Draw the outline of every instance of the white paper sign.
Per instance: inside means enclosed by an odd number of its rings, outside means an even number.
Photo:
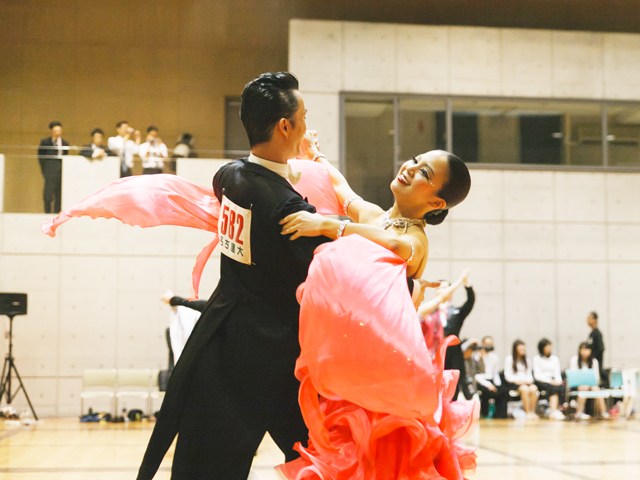
[[[241,263],[251,265],[250,231],[251,225],[251,210],[245,209],[237,205],[225,196],[223,196],[218,224],[218,230],[220,250],[222,254]]]

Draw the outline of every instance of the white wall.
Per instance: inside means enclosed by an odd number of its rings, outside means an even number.
[[[0,292],[28,292],[28,314],[14,319],[14,354],[19,372],[39,416],[79,416],[83,369],[89,368],[167,368],[169,358],[164,329],[169,325],[169,308],[158,299],[167,288],[182,296],[188,296],[192,269],[199,251],[211,241],[212,233],[187,228],[171,227],[141,228],[124,225],[116,220],[74,219],[60,227],[54,239],[41,233],[40,226],[51,215],[2,213],[0,217]],[[206,300],[216,286],[219,274],[219,255],[216,251],[205,268],[199,295]],[[210,185],[212,173],[221,161],[187,161],[187,172],[205,185]],[[67,170],[67,185],[81,180],[88,173],[80,168],[75,176]],[[13,404],[18,410],[26,407],[25,397],[20,393]],[[6,346],[3,340],[0,354],[6,354]]]
[[[532,356],[542,335],[551,338],[564,366],[588,333],[585,317],[590,310],[598,310],[607,348],[605,358],[607,366],[640,366],[640,351],[635,344],[640,332],[637,314],[632,308],[636,280],[640,275],[640,174],[622,174],[480,170],[472,170],[473,187],[469,198],[440,227],[429,227],[430,260],[424,277],[453,279],[464,267],[472,267],[478,302],[463,331],[463,336],[495,335],[500,354],[505,354],[516,337],[524,339]],[[558,31],[294,20],[290,21],[289,69],[298,76],[308,111],[306,124],[318,130],[323,151],[337,164],[340,150],[339,92],[369,92],[510,97],[640,100],[640,35]],[[464,298],[463,292],[455,297],[458,302]]]

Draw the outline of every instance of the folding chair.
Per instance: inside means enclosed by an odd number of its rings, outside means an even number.
[[[105,398],[110,400],[113,415],[117,412],[117,406],[115,401],[116,373],[116,369],[88,369],[83,371],[83,390],[80,395],[81,399],[81,415],[85,415],[84,406],[84,399],[90,399]]]
[[[610,395],[610,390],[586,391],[581,391],[577,390],[577,387],[582,386],[587,386],[591,387],[599,385],[595,369],[567,369],[565,372],[567,382],[567,386],[569,390],[568,397],[575,396],[582,398],[608,398]]]
[[[116,413],[118,410],[118,404],[121,399],[129,397],[143,399],[146,405],[145,409],[147,414],[149,409],[150,369],[119,369],[117,373],[117,380],[116,405]]]
[[[151,416],[154,412],[154,400],[160,399],[163,400],[164,398],[165,392],[158,389],[159,385],[158,379],[159,371],[158,369],[152,369],[150,378],[151,382],[151,390],[149,404],[149,413]]]

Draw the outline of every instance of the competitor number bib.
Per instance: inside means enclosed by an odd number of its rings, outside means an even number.
[[[221,249],[221,253],[232,259],[244,264],[251,265],[250,233],[251,221],[251,211],[243,208],[237,205],[225,196],[223,196],[218,224],[219,245]]]

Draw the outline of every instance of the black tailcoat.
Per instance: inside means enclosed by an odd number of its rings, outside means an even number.
[[[330,239],[323,237],[302,237],[294,241],[281,234],[280,220],[290,213],[303,210],[315,213],[315,208],[307,203],[284,178],[262,166],[241,159],[223,165],[213,179],[215,196],[222,202],[223,195],[240,207],[251,210],[250,239],[251,265],[244,264],[221,254],[220,280],[193,331],[172,373],[159,416],[138,474],[139,480],[152,478],[177,433],[178,441],[173,462],[172,479],[217,478],[227,480],[247,477],[254,452],[267,430],[290,461],[297,456],[291,448],[295,441],[306,442],[307,434],[297,401],[298,383],[294,375],[295,361],[299,355],[298,326],[299,307],[295,295],[297,287],[304,281],[316,247]]]

